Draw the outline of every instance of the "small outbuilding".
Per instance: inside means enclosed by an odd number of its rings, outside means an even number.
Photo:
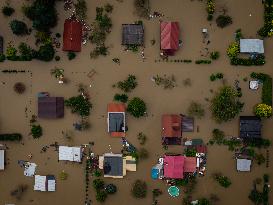
[[[76,19],[66,19],[64,24],[63,41],[63,51],[81,52],[82,36],[82,23]]]
[[[125,104],[119,103],[109,103],[107,109],[108,113],[107,120],[108,127],[108,131],[112,137],[125,137],[126,128],[125,127],[125,113],[126,109]]]
[[[24,173],[25,176],[32,177],[35,175],[36,171],[37,164],[29,162],[26,162],[24,165],[25,168]]]
[[[44,118],[53,119],[60,118],[64,117],[64,98],[62,97],[38,97],[38,117],[40,118]]]
[[[37,191],[43,191],[43,192],[47,191],[52,192],[56,191],[56,181],[54,176],[52,175],[45,176],[35,175],[35,179],[34,190]]]
[[[244,139],[256,139],[261,138],[261,130],[262,126],[261,119],[255,116],[240,116],[240,137]]]
[[[144,43],[144,26],[141,24],[123,24],[122,27],[122,45],[137,45],[142,46]]]
[[[251,54],[255,53],[260,54],[264,54],[264,47],[263,40],[257,39],[240,39],[240,52],[243,53],[247,53]]]
[[[251,160],[247,159],[241,159],[237,158],[237,171],[245,172],[249,172],[251,169]]]
[[[160,26],[161,34],[161,39],[160,48],[164,53],[166,55],[174,55],[175,51],[177,51],[179,48],[179,32],[180,34],[179,23],[177,22],[161,22]]]
[[[59,146],[59,160],[68,161],[77,162],[81,162],[82,158],[82,151],[81,147],[73,147],[63,146]]]
[[[5,168],[5,150],[0,150],[0,170],[4,170]]]
[[[170,114],[166,114],[162,115],[162,143],[168,145],[179,145],[181,144],[182,132],[182,118],[180,115]]]

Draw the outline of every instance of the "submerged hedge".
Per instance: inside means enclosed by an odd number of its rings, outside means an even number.
[[[257,73],[253,72],[252,74],[251,72],[251,77],[258,80],[262,81],[263,85],[262,92],[262,103],[272,106],[272,80],[271,76],[270,76],[266,74],[261,73]]]
[[[17,133],[12,133],[14,134],[0,134],[0,141],[20,141],[22,139],[22,135]]]

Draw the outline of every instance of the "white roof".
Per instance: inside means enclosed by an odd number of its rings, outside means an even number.
[[[245,159],[237,159],[237,171],[244,171],[242,172],[250,171],[251,165],[251,160]]]
[[[257,39],[240,39],[240,52],[243,53],[258,53],[262,54],[264,53],[264,49],[263,40]]]
[[[55,185],[56,187],[56,181],[54,180],[49,180],[47,181],[48,187],[47,186],[48,190],[46,191],[51,191],[49,192],[54,191],[56,190]]]
[[[259,81],[250,81],[249,84],[250,89],[255,90],[257,90],[259,87]]]
[[[35,181],[34,190],[37,191],[46,191],[46,176],[35,175]]]
[[[81,151],[81,147],[73,147],[63,146],[59,146],[59,160],[73,161],[77,162],[81,162],[81,158],[82,154]]]
[[[5,154],[5,151],[4,150],[0,150],[0,170],[4,170],[4,160],[5,156],[4,158]]]
[[[35,173],[37,165],[34,163],[32,163],[28,162],[27,164],[26,162],[24,173],[25,176],[27,176],[31,177],[35,175]]]

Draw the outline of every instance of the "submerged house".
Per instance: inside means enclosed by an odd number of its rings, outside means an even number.
[[[169,179],[183,179],[185,173],[192,173],[196,172],[197,168],[197,162],[196,157],[177,156],[171,156],[165,155],[163,159],[163,166],[164,178]]]
[[[164,114],[162,117],[162,144],[169,145],[179,145],[181,144],[182,134],[182,118],[180,115],[170,114]]]
[[[59,146],[59,160],[75,162],[81,162],[82,160],[82,151],[81,147],[73,147],[63,146]]]
[[[122,154],[105,153],[104,155],[100,156],[99,157],[99,168],[102,169],[103,169],[104,175],[104,177],[117,178],[122,178],[126,175],[127,171],[136,171],[136,159],[131,156],[125,156],[124,158]]]
[[[125,113],[126,109],[125,104],[119,103],[109,103],[108,106],[107,110],[108,112],[107,119],[108,131],[112,137],[125,137],[126,127],[125,117]]]
[[[75,19],[66,19],[64,24],[63,41],[63,51],[81,52],[82,36],[82,23]]]
[[[144,26],[141,24],[123,24],[122,27],[122,45],[136,45],[140,46],[144,45]]]
[[[240,116],[240,138],[242,138],[247,140],[260,139],[261,137],[261,130],[262,126],[261,119],[255,116]]]
[[[179,23],[177,22],[161,22],[160,25],[161,36],[160,37],[160,49],[162,50],[165,55],[174,55],[175,53],[179,48],[179,32],[180,34]]]
[[[62,97],[38,97],[38,117],[41,118],[46,118],[53,119],[60,118],[64,117],[64,98]]]
[[[240,53],[255,54],[264,54],[264,47],[263,40],[257,39],[240,39]]]
[[[44,191],[52,192],[56,191],[56,181],[54,176],[53,175],[49,175],[45,176],[35,175],[35,180],[34,189],[35,191],[39,191],[46,192]]]

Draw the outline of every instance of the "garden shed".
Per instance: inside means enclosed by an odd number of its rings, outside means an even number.
[[[237,158],[237,171],[245,172],[249,172],[251,169],[251,160],[247,159],[241,159]]]
[[[264,54],[264,47],[263,40],[257,39],[240,39],[240,52],[243,53],[251,53],[249,54],[253,53]]]
[[[64,115],[64,98],[62,97],[38,97],[38,117],[41,118],[48,118],[52,119],[57,118],[62,118]]]
[[[160,27],[161,35],[160,39],[161,37],[160,49],[163,50],[164,54],[167,55],[174,55],[175,51],[177,51],[179,48],[179,33],[180,31],[178,22],[161,22]]]
[[[143,45],[144,43],[144,28],[142,24],[123,24],[122,27],[122,45]]]
[[[262,126],[261,119],[255,116],[240,116],[240,137],[246,139],[261,138],[261,128]]]
[[[125,111],[126,109],[125,104],[119,103],[110,103],[107,108],[108,114],[107,121],[108,127],[108,131],[111,135],[113,137],[124,137],[126,129],[125,128]]]
[[[82,34],[82,23],[75,19],[66,19],[64,24],[63,41],[63,51],[81,52]]]

